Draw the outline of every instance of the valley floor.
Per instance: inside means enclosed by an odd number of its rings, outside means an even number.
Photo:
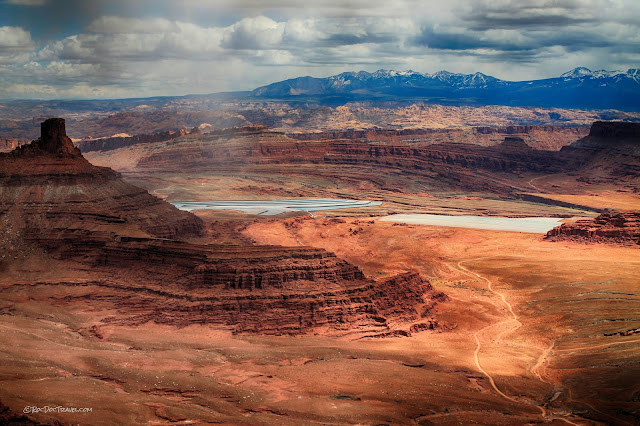
[[[228,229],[226,236],[264,244],[303,245],[325,248],[361,268],[369,277],[380,278],[406,271],[418,271],[452,299],[434,311],[444,330],[418,332],[409,337],[375,339],[350,334],[330,338],[319,333],[301,337],[238,335],[201,325],[178,328],[149,323],[136,327],[105,324],[97,320],[110,314],[96,310],[91,301],[67,303],[63,293],[53,293],[47,281],[65,279],[81,286],[91,273],[68,277],[48,276],[43,268],[37,280],[19,279],[19,267],[1,278],[0,332],[2,351],[0,401],[16,414],[31,407],[90,407],[91,413],[27,412],[36,421],[90,424],[450,424],[637,424],[640,418],[640,319],[638,308],[640,301],[640,261],[637,248],[550,242],[535,234],[397,224],[380,221],[366,209],[266,218],[230,212],[200,211],[213,230]],[[413,197],[470,210],[482,205],[539,215],[564,208],[459,195],[453,198]],[[159,183],[156,192],[168,191]]]

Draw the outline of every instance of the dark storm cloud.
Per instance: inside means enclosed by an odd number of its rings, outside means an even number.
[[[398,40],[398,36],[371,34],[367,33],[365,34],[332,34],[321,42],[321,44],[330,46],[351,45],[371,43],[379,44],[388,43]]]
[[[4,3],[7,4],[11,5],[28,6],[41,6],[47,3],[47,0],[5,0]]]
[[[529,39],[519,43],[507,38],[491,39],[487,38],[485,34],[474,32],[441,32],[436,30],[432,27],[424,27],[420,35],[411,39],[410,43],[417,46],[425,46],[433,49],[450,50],[463,50],[490,49],[510,52],[523,50],[526,51],[537,49],[541,45],[535,40]]]
[[[537,15],[516,16],[505,13],[500,14],[480,15],[466,17],[465,20],[468,24],[470,29],[475,30],[484,30],[504,28],[522,29],[533,27],[560,27],[578,24],[592,23],[598,21],[594,18],[577,18],[566,15],[541,13]]]
[[[34,38],[47,40],[58,38],[62,35],[68,35],[80,32],[89,21],[98,17],[107,10],[106,2],[98,0],[50,0],[45,2],[38,3],[28,6],[24,3],[3,4],[1,9],[6,9],[5,13],[0,13],[0,25],[14,25],[29,29]]]
[[[606,35],[578,29],[568,30],[563,32],[553,31],[545,31],[519,32],[517,37],[493,35],[486,32],[471,31],[449,32],[438,31],[431,27],[423,28],[420,35],[409,40],[409,42],[417,46],[423,46],[435,49],[451,51],[461,51],[483,49],[495,50],[514,55],[518,52],[522,54],[533,54],[537,51],[544,48],[558,46],[572,52],[593,48],[616,48],[633,49],[638,44],[616,39]]]
[[[423,46],[457,55],[461,54],[479,57],[503,58],[509,62],[535,61],[552,51],[557,55],[564,53],[583,53],[590,56],[606,56],[606,49],[612,51],[625,50],[629,52],[638,51],[640,40],[639,19],[631,23],[629,16],[638,16],[640,9],[632,3],[625,4],[608,0],[480,0],[460,10],[457,21],[453,20],[423,25],[420,34],[407,40],[413,46]]]
[[[599,20],[597,13],[598,9],[596,4],[604,2],[561,0],[528,0],[488,1],[484,0],[473,3],[470,10],[461,14],[461,18],[471,30],[507,29],[512,28],[519,29],[559,27],[596,22]],[[597,7],[590,11],[590,6]]]
[[[445,69],[455,72],[481,72],[512,80],[551,76],[579,66],[594,68],[636,68],[640,59],[640,1],[631,0],[415,0],[249,0],[0,0],[0,96],[60,96],[67,97],[199,93],[223,90],[245,90],[280,79],[305,75],[326,76],[344,71],[375,70],[379,68],[406,69],[429,72]]]

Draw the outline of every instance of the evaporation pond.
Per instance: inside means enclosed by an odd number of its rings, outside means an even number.
[[[533,233],[544,233],[561,224],[561,219],[557,218],[541,217],[514,218],[504,217],[474,216],[460,216],[444,215],[422,214],[398,214],[383,217],[379,220],[419,225],[426,225],[480,229]]]
[[[335,199],[291,199],[287,200],[269,200],[223,201],[174,202],[173,205],[182,210],[216,209],[233,210],[241,211],[252,214],[269,215],[276,215],[282,213],[294,211],[314,211],[368,207],[381,205],[381,202],[361,200]]]

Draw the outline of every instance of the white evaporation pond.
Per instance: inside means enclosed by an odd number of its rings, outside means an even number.
[[[425,225],[494,230],[530,233],[544,233],[561,224],[561,218],[537,217],[517,218],[501,217],[479,216],[464,216],[421,214],[398,214],[383,217],[379,220],[385,221],[419,225]]]
[[[314,211],[338,209],[344,209],[377,206],[381,205],[381,202],[361,200],[335,199],[304,199],[277,200],[258,200],[236,201],[210,201],[188,202],[174,202],[173,205],[180,209],[189,211],[203,209],[217,209],[242,211],[246,213],[265,215],[276,215],[282,213],[294,211]]]

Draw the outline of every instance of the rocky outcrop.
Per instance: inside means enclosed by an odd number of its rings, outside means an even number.
[[[50,156],[65,157],[80,157],[80,152],[73,144],[70,138],[66,135],[65,120],[60,118],[50,118],[41,123],[41,137],[29,144],[24,144],[8,154],[5,158],[37,157],[46,155]]]
[[[82,152],[101,151],[107,151],[131,146],[141,144],[169,141],[189,134],[186,129],[180,129],[176,131],[168,131],[151,134],[146,134],[127,137],[115,137],[90,140],[83,140],[76,143],[76,145]]]
[[[29,143],[30,142],[18,139],[4,139],[0,138],[0,152],[9,152],[22,145]]]
[[[439,143],[431,144],[407,142],[397,143],[371,141],[372,136],[364,131],[365,140],[355,138],[356,131],[347,139],[316,139],[312,137],[307,140],[293,139],[289,136],[272,132],[227,136],[209,134],[190,141],[184,140],[141,156],[136,168],[163,171],[190,168],[201,171],[250,165],[274,167],[287,164],[307,165],[318,170],[334,168],[333,175],[342,175],[336,170],[342,167],[361,168],[364,176],[374,167],[389,174],[418,177],[434,190],[450,190],[489,191],[506,196],[528,191],[527,188],[515,188],[507,184],[513,175],[573,173],[581,180],[594,180],[598,182],[619,181],[631,188],[637,187],[640,174],[640,156],[637,152],[639,144],[629,123],[594,123],[594,134],[620,134],[607,140],[591,135],[558,152],[534,149],[520,136],[506,136],[502,143],[490,146],[455,143]],[[615,128],[619,124],[628,129],[616,133]]]
[[[191,324],[210,324],[241,332],[276,334],[296,334],[323,331],[330,334],[361,333],[372,336],[409,335],[413,332],[442,328],[433,314],[433,308],[439,303],[447,300],[447,296],[437,291],[417,274],[405,274],[379,281],[369,279],[356,267],[326,251],[310,247],[298,247],[230,245],[201,245],[169,240],[132,237],[111,238],[97,233],[80,236],[75,232],[62,235],[30,235],[28,239],[37,243],[58,260],[79,262],[91,268],[96,276],[109,279],[88,284],[98,288],[102,300],[95,300],[96,304],[119,310],[119,316],[104,318],[105,322],[132,325],[150,321],[179,326]]]
[[[564,224],[549,231],[545,238],[554,241],[563,241],[567,240],[588,243],[602,243],[622,245],[640,246],[640,212],[605,212],[594,219],[588,220],[580,220],[574,223],[568,224]]]
[[[184,128],[174,131],[173,130],[151,134],[146,134],[124,137],[115,137],[83,140],[76,143],[76,145],[82,152],[105,151],[109,151],[121,148],[125,148],[137,145],[171,141],[175,139],[187,136],[192,138],[202,136],[203,134],[199,127],[196,126],[189,131]],[[256,134],[268,130],[267,126],[257,125],[246,126],[222,129],[207,133],[204,135],[215,136],[234,136]]]
[[[600,181],[612,178],[617,179],[636,180],[640,178],[640,123],[612,122],[596,122],[592,125],[589,135],[568,146],[562,148],[561,153],[564,157],[574,159],[577,169],[589,180]]]
[[[66,135],[63,119],[50,119],[42,123],[42,133],[40,138],[9,153],[0,154],[0,215],[23,222],[25,235],[36,233],[40,235],[66,233],[73,229],[91,229],[99,225],[103,230],[111,229],[113,233],[126,231],[149,236],[169,238],[193,236],[202,233],[202,222],[192,214],[180,211],[171,205],[124,181],[119,174],[107,168],[93,166],[84,158]]]
[[[66,135],[65,120],[61,118],[52,118],[45,121],[41,124],[41,137],[34,143],[37,147],[48,153],[63,156],[80,156],[80,151],[76,148],[75,148],[70,138]]]
[[[209,135],[192,141],[182,140],[172,146],[156,150],[139,160],[137,168],[146,170],[177,171],[188,169],[202,171],[228,169],[250,165],[272,168],[290,164],[313,167],[316,174],[325,169],[327,174],[340,175],[347,174],[336,170],[347,166],[352,174],[356,168],[361,169],[361,174],[375,179],[379,174],[372,174],[371,170],[387,171],[382,175],[399,175],[427,182],[435,189],[450,190],[489,191],[506,195],[514,192],[513,188],[505,184],[505,178],[491,177],[491,173],[555,173],[565,169],[567,161],[559,158],[556,152],[534,150],[519,139],[510,139],[505,143],[489,147],[464,144],[437,144],[425,146],[414,146],[410,144],[378,144],[355,140],[313,140],[305,141],[293,140],[284,135],[267,132],[249,136],[221,137]],[[479,176],[479,171],[489,172]],[[291,172],[283,168],[283,173]]]
[[[358,268],[326,251],[309,247],[256,246],[246,244],[196,245],[191,238],[202,235],[202,221],[190,213],[184,212],[123,181],[117,172],[88,163],[64,134],[64,120],[44,122],[41,138],[10,153],[0,155],[0,249],[28,262],[45,262],[53,268],[47,271],[46,277],[56,276],[56,268],[67,274],[75,268],[85,277],[90,273],[91,281],[50,283],[64,289],[64,302],[72,305],[76,298],[91,301],[92,309],[118,313],[103,318],[104,323],[139,324],[149,321],[180,326],[197,323],[214,325],[238,332],[292,334],[312,332],[347,333],[365,333],[369,335],[407,335],[414,331],[438,328],[438,324],[431,312],[436,303],[447,298],[415,274],[379,281],[368,279]],[[9,261],[2,257],[0,268],[6,268]]]
[[[632,155],[636,156],[640,156],[640,123],[610,122],[595,122],[592,126],[589,135],[562,149],[563,152],[589,151],[600,154],[609,151]]]
[[[530,153],[534,149],[526,143],[523,138],[515,136],[506,136],[500,147],[503,152],[522,153]]]
[[[506,137],[512,135],[523,139],[530,146],[536,149],[547,150],[558,150],[563,146],[567,145],[586,135],[589,128],[585,126],[569,127],[543,126],[505,126],[453,128],[438,128],[380,129],[354,130],[343,130],[316,132],[292,132],[286,134],[293,139],[300,140],[345,139],[396,144],[409,144],[413,146],[453,143],[464,143],[483,146],[489,146],[496,145]]]
[[[596,121],[592,126],[589,135],[592,138],[610,139],[619,141],[622,140],[633,139],[637,140],[640,139],[640,123],[620,122],[610,122]]]

